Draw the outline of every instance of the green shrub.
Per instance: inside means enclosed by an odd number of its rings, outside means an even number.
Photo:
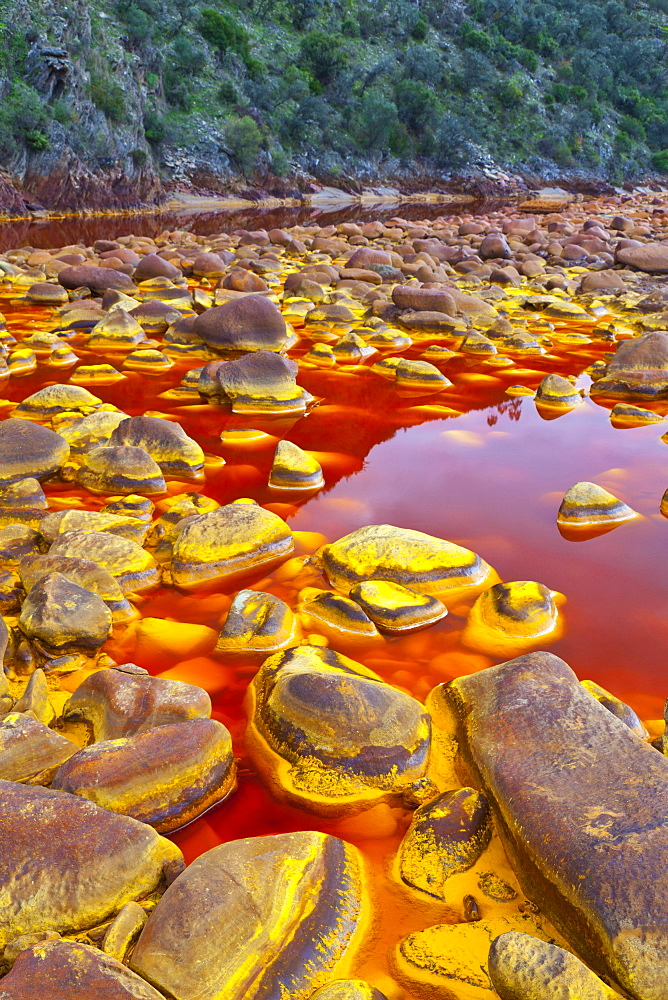
[[[275,147],[271,152],[270,156],[271,168],[274,173],[280,178],[287,176],[290,172],[291,168],[291,164],[289,158],[285,152],[281,147]]]
[[[91,72],[90,93],[93,103],[112,123],[117,124],[124,120],[126,108],[124,91],[121,86],[100,73]]]
[[[656,170],[662,173],[668,173],[668,149],[663,149],[651,155],[651,162]]]
[[[521,48],[518,57],[519,62],[531,73],[535,73],[538,68],[538,58],[535,52],[526,48]]]
[[[217,94],[218,99],[221,103],[229,105],[236,104],[239,100],[239,93],[231,80],[225,78],[221,83],[218,89]]]
[[[411,38],[416,41],[424,41],[427,36],[429,26],[425,17],[421,14],[416,21],[410,32]]]
[[[419,133],[436,124],[440,110],[440,104],[436,96],[423,82],[411,80],[401,80],[395,88],[395,97],[399,118],[407,127],[415,133]]]
[[[571,94],[570,88],[561,83],[555,83],[552,89],[552,95],[555,101],[562,103],[566,103],[569,101]]]
[[[75,116],[74,109],[63,99],[57,99],[51,106],[51,112],[54,120],[63,125],[68,125],[74,120]]]
[[[356,124],[356,132],[359,144],[365,151],[388,151],[392,137],[399,123],[397,108],[395,104],[378,91],[371,90],[364,93],[361,103]]]
[[[50,142],[48,137],[44,132],[34,129],[25,133],[25,142],[29,149],[36,152],[40,152],[50,148]]]
[[[201,35],[223,55],[228,49],[237,53],[245,60],[250,57],[249,38],[248,34],[242,25],[238,24],[230,14],[222,13],[210,7],[202,10],[198,25],[198,29]]]
[[[581,103],[587,100],[589,95],[587,89],[584,87],[579,85],[575,85],[570,88],[571,99],[577,103]]]
[[[359,22],[352,14],[347,14],[341,22],[341,33],[344,37],[351,38],[357,38],[361,37],[361,32]]]
[[[225,123],[225,136],[230,155],[245,176],[250,175],[256,165],[263,143],[262,133],[253,118],[249,116],[244,116]]]
[[[139,148],[135,148],[130,152],[130,156],[132,160],[134,165],[139,168],[144,165],[148,161],[148,156],[147,152],[143,149]]]
[[[619,129],[624,132],[633,139],[639,142],[644,142],[646,138],[645,128],[639,120],[630,115],[623,115],[619,122]]]
[[[147,41],[153,36],[154,28],[154,23],[148,13],[140,7],[132,3],[123,8],[122,15],[126,25],[128,35],[132,41],[140,44]]]
[[[331,83],[348,64],[349,60],[349,55],[342,45],[341,39],[336,35],[317,29],[308,33],[301,41],[299,63],[311,72],[316,81],[325,86]]]
[[[522,80],[514,76],[509,79],[502,81],[497,89],[496,94],[497,98],[502,105],[509,108],[518,104],[522,101],[523,93]]]
[[[475,27],[471,21],[463,21],[459,30],[459,35],[462,42],[465,46],[477,49],[479,51],[489,53],[494,49],[494,42],[490,35],[485,31]]]
[[[157,145],[163,141],[166,135],[166,125],[163,117],[156,110],[148,110],[144,116],[143,123],[145,136],[148,142]]]

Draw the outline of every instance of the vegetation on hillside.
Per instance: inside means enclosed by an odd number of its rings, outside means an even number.
[[[66,47],[85,81],[86,97],[118,130],[132,123],[135,146],[131,154],[137,166],[151,156],[159,165],[168,149],[189,149],[203,133],[215,138],[237,172],[250,176],[260,161],[283,177],[296,165],[332,178],[362,171],[396,174],[416,168],[458,172],[494,163],[513,169],[584,168],[615,181],[668,170],[668,0],[378,0],[374,6],[354,0],[200,0],[92,0],[89,42],[69,36]],[[66,87],[56,96],[38,92],[26,68],[31,45],[54,35],[44,10],[37,1],[31,5],[32,24],[9,18],[1,23],[0,68],[4,96],[0,108],[0,162],[26,151],[38,153],[49,148],[52,123],[76,125],[78,97]],[[104,55],[114,50],[138,85],[131,93]]]

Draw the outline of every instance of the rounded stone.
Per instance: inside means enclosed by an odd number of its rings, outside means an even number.
[[[490,629],[511,637],[532,639],[549,634],[554,631],[558,616],[558,610],[550,590],[542,584],[531,581],[497,583],[478,597],[466,626],[475,630],[479,626]]]
[[[70,452],[69,444],[58,434],[47,428],[28,420],[12,418],[0,422],[0,486],[4,487],[27,477],[42,480],[53,474],[66,462]]]
[[[662,415],[649,410],[638,407],[628,403],[616,403],[610,413],[610,419],[613,426],[628,427],[643,426],[664,421],[665,417]]]
[[[141,448],[150,455],[160,468],[163,475],[190,478],[201,478],[204,461],[204,453],[200,445],[187,435],[179,423],[156,417],[135,416],[118,423],[110,437],[110,446],[129,446]]]
[[[117,308],[109,313],[92,328],[87,344],[88,348],[132,350],[131,349],[146,340],[146,335],[141,325],[125,309]]]
[[[387,1000],[386,995],[365,981],[348,979],[349,980],[338,980],[322,987],[312,994],[310,1000]]]
[[[495,938],[490,949],[488,967],[492,983],[501,1000],[544,1000],[548,996],[553,1000],[616,1000],[620,995],[611,989],[573,954],[557,946],[530,935],[515,931],[509,931]]]
[[[13,524],[20,524],[33,528],[37,528],[48,510],[48,501],[38,481],[33,476],[18,480],[0,489],[0,528]]]
[[[65,556],[92,561],[108,571],[116,580],[124,594],[150,589],[158,584],[160,580],[157,564],[151,554],[132,541],[110,533],[93,531],[89,532],[70,531],[57,536],[49,551],[50,556]]]
[[[399,308],[423,311],[429,311],[447,314],[449,316],[454,317],[457,311],[454,299],[446,288],[425,288],[409,285],[395,285],[392,291],[392,300]]]
[[[584,402],[580,391],[568,380],[556,374],[549,374],[544,377],[537,388],[535,399],[537,405],[552,409],[563,410],[570,410]]]
[[[453,385],[452,382],[441,373],[435,366],[428,362],[419,360],[400,359],[395,368],[395,383],[400,390],[419,395],[438,392]]]
[[[269,478],[269,486],[275,489],[312,491],[322,488],[325,484],[321,466],[316,459],[293,443],[283,439],[277,445]]]
[[[352,644],[362,641],[378,638],[378,633],[374,624],[361,607],[355,601],[336,593],[308,588],[300,594],[300,617],[305,630],[319,632],[335,643]]]
[[[225,659],[240,659],[250,662],[260,662],[276,652],[298,644],[301,638],[301,630],[298,622],[290,607],[274,595],[251,590],[242,590],[234,598],[216,644],[215,654]]]
[[[447,609],[437,598],[417,592],[393,582],[381,580],[371,580],[354,585],[350,590],[349,595],[362,609],[381,631],[391,633],[404,633],[426,628],[447,615]]]
[[[69,298],[65,289],[61,286],[56,285],[49,282],[37,282],[30,286],[25,295],[26,301],[32,304],[45,305],[53,307],[61,305],[68,302]]]
[[[111,611],[99,596],[74,583],[58,572],[51,572],[34,584],[24,602],[19,619],[19,627],[25,635],[61,652],[77,650],[97,650],[108,638],[112,622]]]
[[[136,617],[137,613],[127,600],[117,581],[106,569],[89,559],[50,554],[34,554],[23,557],[18,566],[21,583],[27,594],[45,577],[52,573],[59,573],[68,580],[102,599],[110,611],[114,622],[124,622]]]
[[[193,330],[208,345],[221,352],[245,353],[256,351],[280,352],[285,346],[287,341],[287,327],[278,307],[262,295],[248,295],[205,311],[194,321]]]
[[[230,734],[223,724],[212,719],[199,718],[165,725],[121,739],[97,742],[77,752],[58,768],[50,787],[85,798],[110,811],[131,817],[151,826],[160,833],[170,833],[185,825],[228,796],[236,786],[236,769]]]
[[[143,448],[126,445],[96,447],[85,454],[84,464],[78,472],[78,482],[92,492],[107,494],[133,494],[137,492],[148,495],[159,494],[166,492],[165,480],[159,466]]]
[[[182,276],[180,269],[170,262],[161,257],[157,254],[147,254],[140,260],[135,269],[133,277],[135,282],[141,282],[158,277],[165,277],[171,280]]]
[[[59,433],[69,443],[71,456],[78,458],[93,449],[108,443],[112,433],[119,423],[127,419],[127,414],[115,410],[111,411],[103,410],[85,416],[62,428]]]
[[[87,286],[93,293],[102,294],[108,289],[115,289],[128,292],[134,290],[135,286],[131,278],[124,273],[111,268],[88,265],[66,266],[58,272],[58,282],[64,287],[71,290]]]
[[[598,485],[590,482],[580,482],[571,487],[565,494],[558,511],[557,522],[568,527],[602,525],[625,521],[638,516],[629,506]]]
[[[346,595],[355,584],[370,580],[380,580],[399,584],[427,595],[438,595],[454,589],[483,585],[492,571],[486,562],[473,552],[453,543],[418,531],[386,525],[370,525],[359,529],[330,544],[325,545],[319,552],[326,575],[332,585]]]
[[[27,397],[18,405],[14,411],[17,417],[26,417],[34,420],[47,421],[61,413],[65,412],[78,413],[83,415],[92,413],[102,405],[102,400],[84,388],[78,386],[58,384],[46,387]]]
[[[249,414],[284,415],[304,414],[308,397],[296,383],[297,363],[264,350],[259,350],[232,361],[226,362],[213,362],[204,366],[199,373],[197,388],[201,394],[218,402],[229,404],[233,412],[243,415]]]

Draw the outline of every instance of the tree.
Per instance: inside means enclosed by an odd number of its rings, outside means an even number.
[[[263,145],[263,137],[257,124],[249,115],[231,120],[225,125],[225,136],[229,153],[239,168],[245,176],[250,176],[256,164]]]
[[[310,32],[303,39],[300,48],[300,64],[309,69],[315,79],[324,86],[332,83],[335,78],[347,65],[349,61],[349,57],[338,36],[317,29]]]

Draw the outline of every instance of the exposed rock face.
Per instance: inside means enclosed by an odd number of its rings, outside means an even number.
[[[131,968],[176,1000],[218,1000],[275,1000],[288,995],[294,1000],[307,1000],[315,989],[335,976],[337,966],[355,944],[355,933],[363,915],[363,895],[359,857],[356,849],[333,837],[312,831],[240,840],[221,845],[199,857],[171,886],[156,908],[141,935],[131,959]]]
[[[398,801],[424,774],[429,750],[430,732],[428,717],[415,699],[387,685],[360,664],[323,647],[303,645],[268,658],[249,687],[249,710],[251,717],[247,737],[254,762],[278,796],[317,814],[334,816],[359,812],[381,801]]]
[[[668,989],[668,878],[663,860],[668,843],[664,805],[668,791],[668,760],[647,745],[586,692],[566,663],[549,653],[533,653],[450,683],[441,690],[457,716],[465,759],[496,805],[496,814],[526,890],[591,966],[638,1000],[661,1000]]]
[[[78,797],[40,787],[0,781],[0,892],[3,903],[0,913],[0,948],[20,935],[46,930],[64,933],[97,926],[130,899],[141,899],[163,884],[165,865],[182,865],[182,856],[178,848],[144,824],[109,812]]]

